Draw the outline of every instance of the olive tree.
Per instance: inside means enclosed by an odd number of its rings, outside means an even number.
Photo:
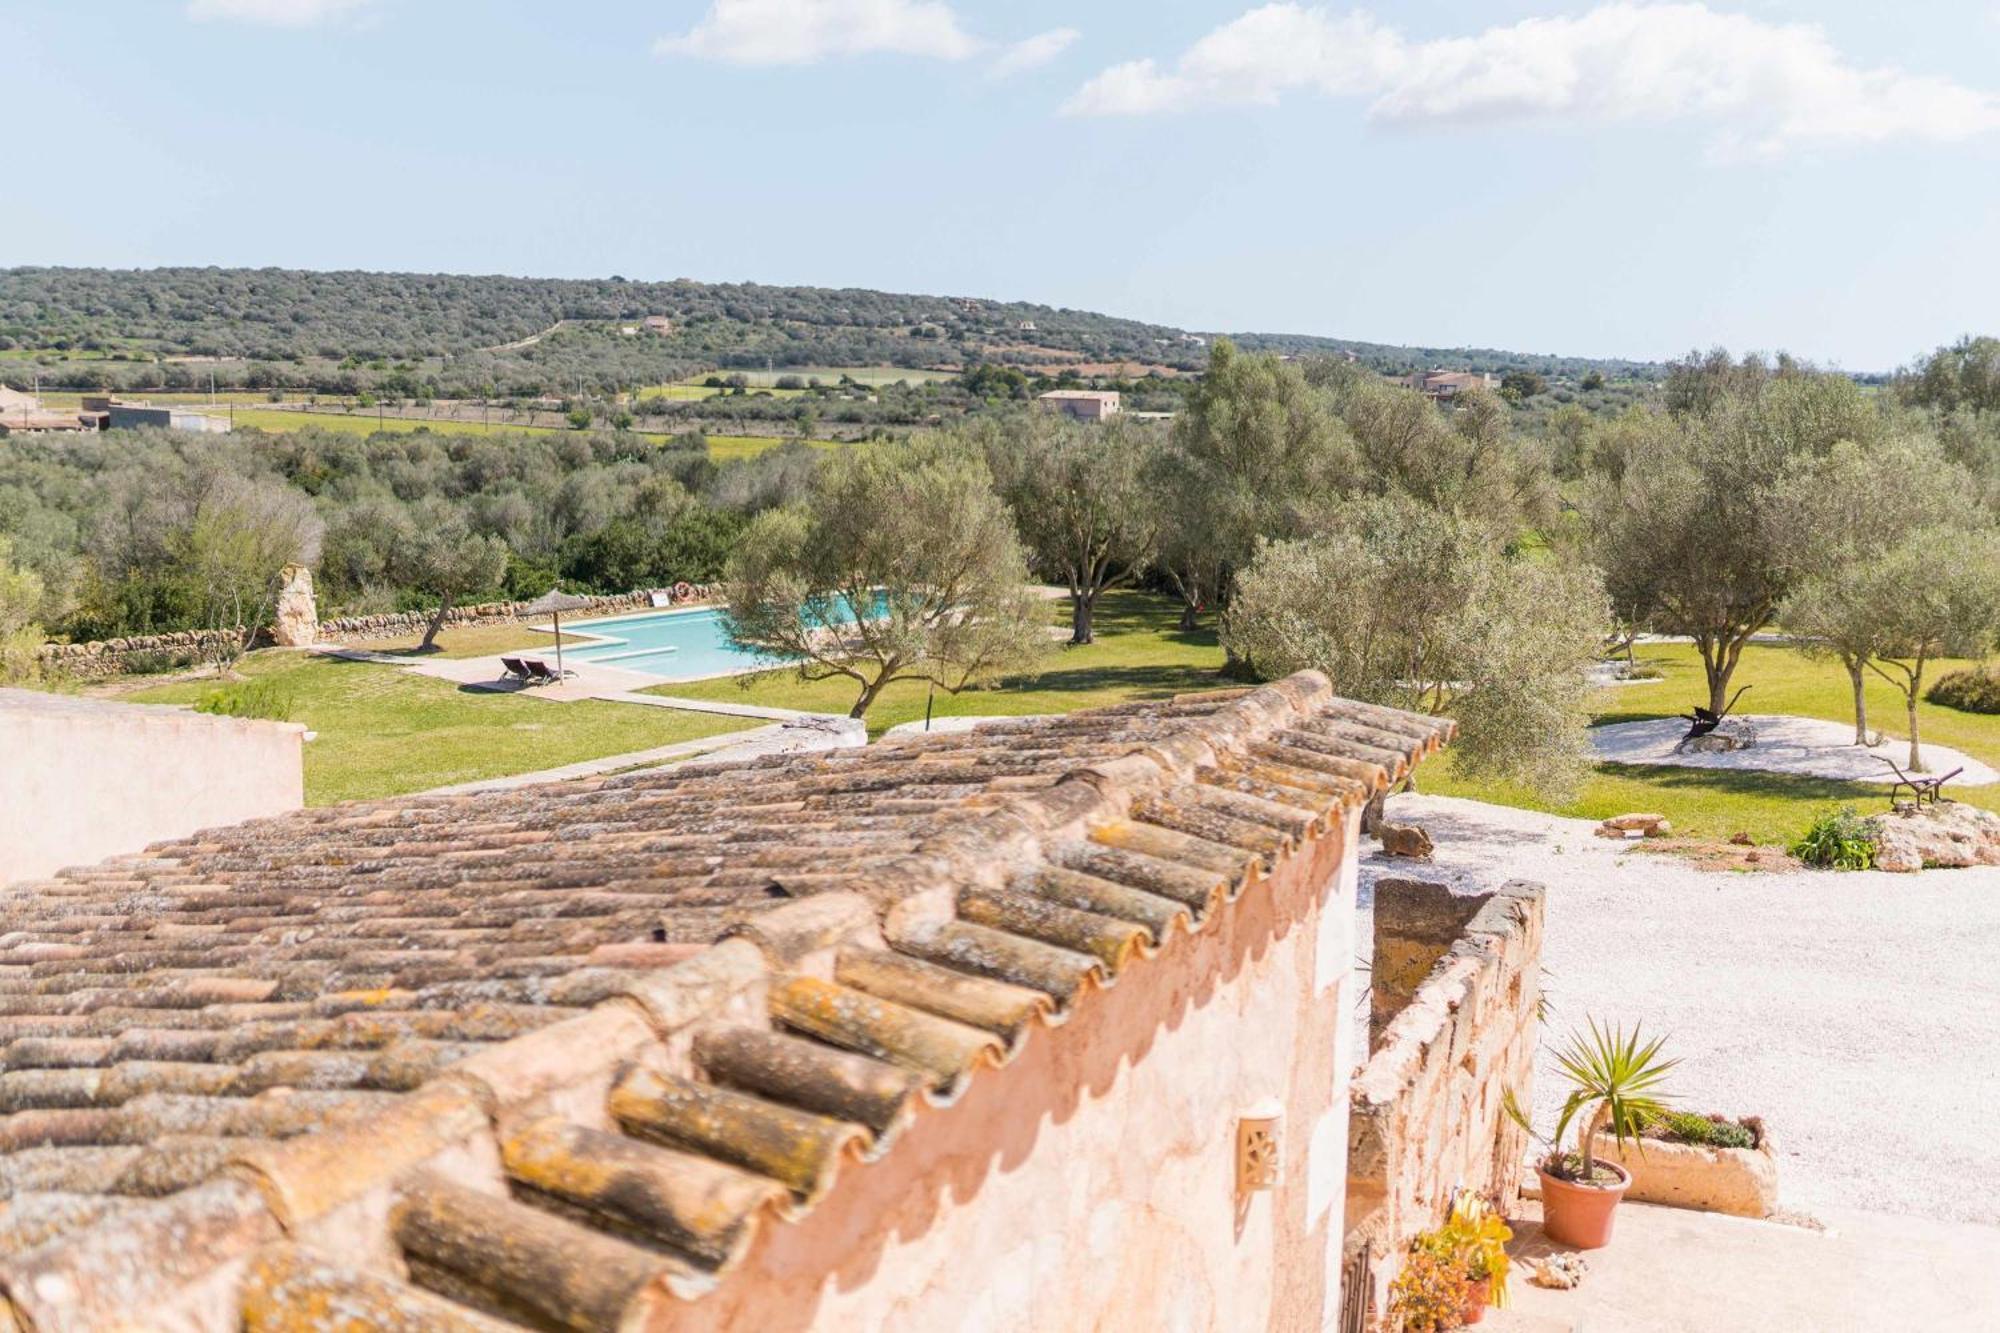
[[[213,631],[228,631],[210,637],[210,651],[219,669],[238,656],[273,612],[285,565],[312,563],[319,555],[323,527],[309,496],[280,482],[217,472],[205,475],[185,527],[174,541],[174,560],[193,595],[201,624]]]
[[[0,684],[11,684],[33,679],[38,673],[38,650],[43,638],[39,620],[45,593],[43,581],[32,571],[14,563],[12,542],[7,536],[0,536]]]
[[[1224,642],[1268,676],[1308,667],[1324,670],[1340,693],[1369,701],[1456,716],[1464,726],[1459,758],[1470,770],[1520,781],[1554,795],[1570,791],[1586,766],[1587,675],[1609,613],[1596,572],[1579,563],[1510,558],[1469,519],[1401,498],[1350,502],[1339,509],[1321,532],[1308,538],[1266,543],[1240,578],[1237,598],[1224,617]]]
[[[1327,395],[1310,383],[1299,366],[1270,355],[1243,354],[1226,340],[1217,340],[1201,382],[1173,423],[1168,447],[1155,459],[1150,475],[1162,535],[1158,567],[1182,600],[1184,628],[1204,606],[1227,603],[1236,571],[1251,560],[1259,539],[1302,535],[1318,512],[1353,484],[1353,443],[1332,411]]]
[[[1729,368],[1725,361],[1709,379],[1690,375],[1692,386],[1678,396],[1685,410],[1652,423],[1643,452],[1605,456],[1616,468],[1597,472],[1586,503],[1597,555],[1615,605],[1639,608],[1657,630],[1690,636],[1703,662],[1710,709],[1726,712],[1731,679],[1747,642],[1772,621],[1796,577],[1779,512],[1785,479],[1845,441],[1869,444],[1881,433],[1880,417],[1847,378],[1792,370],[1768,380],[1760,369]]]
[[[427,624],[417,652],[433,651],[436,637],[454,606],[470,596],[497,588],[505,574],[509,550],[502,539],[473,532],[462,512],[455,507],[436,500],[415,508],[410,531],[397,552],[398,580],[438,601],[438,608]]]
[[[1947,526],[1923,529],[1866,563],[1847,587],[1861,614],[1875,625],[1878,638],[1868,666],[1896,689],[1904,700],[1909,734],[1908,767],[1923,772],[1917,704],[1921,696],[1927,667],[1940,656],[1980,656],[1989,651],[2000,629],[2000,535],[1989,528],[1971,529]]]
[[[1889,645],[1881,605],[1868,594],[1875,577],[1873,566],[1917,530],[1942,527],[1968,529],[1977,525],[1976,481],[1968,472],[1947,460],[1932,442],[1921,438],[1890,441],[1872,449],[1849,443],[1839,445],[1823,459],[1811,461],[1779,486],[1774,522],[1796,578],[1777,618],[1804,654],[1839,661],[1850,680],[1855,720],[1855,745],[1869,744],[1865,683],[1871,662]]]
[[[1102,592],[1142,575],[1153,557],[1161,518],[1147,497],[1147,459],[1158,443],[1150,427],[1113,419],[1099,426],[1084,426],[1050,412],[1011,416],[1003,425],[982,431],[988,461],[1035,567],[1065,584],[1071,601],[1071,645],[1093,643],[1093,614]]]
[[[953,693],[1033,665],[1048,646],[1042,606],[1030,587],[1021,543],[982,456],[962,440],[933,436],[840,451],[825,462],[815,490],[798,506],[769,510],[751,520],[725,572],[728,630],[739,643],[793,665],[803,680],[847,678],[858,688],[850,716],[863,717],[885,687],[897,680],[920,679]]]

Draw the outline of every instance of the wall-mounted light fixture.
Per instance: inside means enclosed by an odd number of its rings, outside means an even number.
[[[1239,1196],[1272,1189],[1277,1182],[1280,1162],[1280,1132],[1284,1109],[1275,1099],[1268,1099],[1246,1110],[1239,1118],[1236,1139],[1236,1187]]]

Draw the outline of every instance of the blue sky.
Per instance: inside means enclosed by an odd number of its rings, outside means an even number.
[[[811,283],[1034,300],[1199,328],[1307,332],[1384,341],[1655,358],[1710,344],[1794,352],[1856,370],[1888,368],[1963,332],[2000,329],[2000,0],[1672,5],[1422,2],[1391,5],[905,0],[0,0],[16,193],[0,210],[0,263],[274,265]]]

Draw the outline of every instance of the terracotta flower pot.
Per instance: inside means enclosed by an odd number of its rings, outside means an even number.
[[[1468,1326],[1482,1322],[1489,1300],[1489,1287],[1486,1279],[1469,1279],[1466,1285],[1465,1301],[1461,1313],[1461,1323]]]
[[[1620,1177],[1618,1184],[1607,1186],[1584,1185],[1559,1179],[1538,1168],[1544,1214],[1543,1233],[1552,1241],[1578,1249],[1594,1249],[1604,1247],[1611,1238],[1616,1207],[1631,1184],[1631,1174],[1622,1166],[1600,1160],[1597,1165],[1614,1170]]]

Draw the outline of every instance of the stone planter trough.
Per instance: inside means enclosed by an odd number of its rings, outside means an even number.
[[[1614,1142],[1601,1142],[1598,1156],[1624,1166],[1634,1178],[1626,1197],[1632,1200],[1758,1218],[1767,1217],[1776,1207],[1777,1183],[1776,1159],[1768,1134],[1756,1149],[1717,1148],[1646,1138],[1629,1141],[1622,1147]]]

